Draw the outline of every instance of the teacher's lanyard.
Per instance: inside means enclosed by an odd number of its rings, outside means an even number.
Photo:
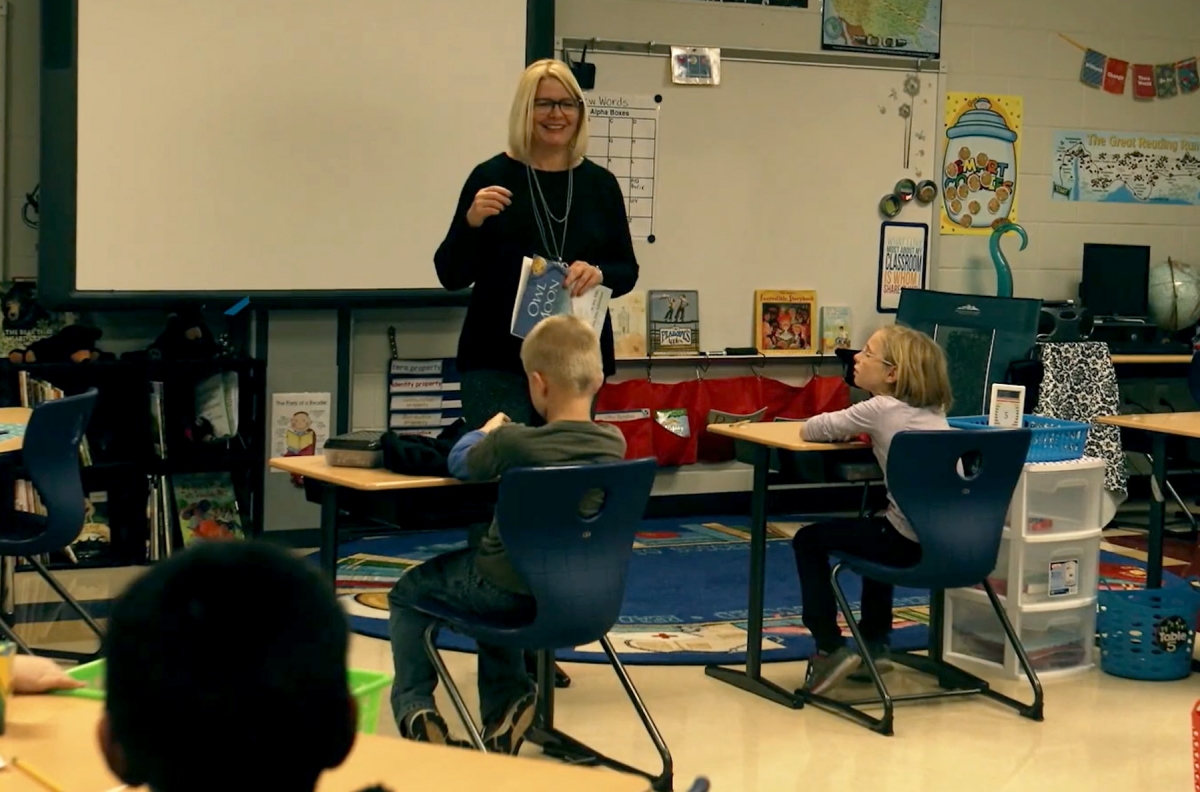
[[[573,197],[573,168],[569,169],[565,212],[560,220],[552,213],[542,190],[537,176],[532,167],[527,165],[526,169],[535,220],[546,253],[557,261],[565,263],[563,256],[565,248],[567,225]],[[555,222],[562,225],[561,243],[555,233]],[[540,213],[545,212],[546,221],[544,224]]]

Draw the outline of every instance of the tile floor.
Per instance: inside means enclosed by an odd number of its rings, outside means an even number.
[[[894,737],[886,738],[816,709],[790,711],[706,677],[700,667],[639,667],[629,669],[674,754],[680,789],[699,773],[710,777],[714,792],[783,792],[820,789],[922,790],[926,792],[1112,789],[1183,790],[1192,788],[1190,710],[1200,697],[1200,675],[1172,683],[1135,682],[1107,676],[1098,670],[1046,683],[1046,721],[1030,722],[1003,708],[975,699],[899,706]],[[650,768],[657,757],[609,668],[597,665],[567,665],[575,684],[558,694],[557,725],[608,754]],[[116,594],[136,572],[111,571],[67,577],[71,589],[85,600]],[[81,623],[23,625],[22,632],[36,642],[74,649],[89,648]],[[390,648],[384,641],[353,636],[351,665],[365,669],[390,670]],[[447,663],[474,707],[474,655],[447,653]],[[804,663],[768,664],[767,675],[788,688],[802,684]],[[17,590],[21,602],[41,601],[45,595],[32,581],[22,580]],[[996,687],[1021,699],[1029,694],[1018,683],[999,680]],[[380,732],[396,733],[388,712],[384,712]],[[1138,542],[1118,532],[1108,542],[1134,545]],[[898,685],[908,691],[917,683],[904,678]],[[453,712],[443,698],[444,713]]]

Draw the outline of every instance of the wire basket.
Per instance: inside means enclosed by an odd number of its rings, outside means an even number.
[[[1101,670],[1111,675],[1138,680],[1166,681],[1186,678],[1190,673],[1196,634],[1195,626],[1200,615],[1200,596],[1189,587],[1167,589],[1116,590],[1099,592],[1097,629],[1099,640]]]
[[[1032,463],[1060,462],[1083,458],[1090,424],[1045,417],[1024,415],[1022,427],[1030,429],[1032,435],[1026,461]],[[946,419],[952,427],[960,429],[1003,429],[988,425],[988,416],[967,416]]]

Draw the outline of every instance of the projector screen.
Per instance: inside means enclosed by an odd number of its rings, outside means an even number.
[[[77,26],[77,148],[75,214],[75,287],[78,292],[263,292],[440,289],[431,259],[451,219],[462,184],[475,164],[505,149],[508,111],[526,53],[527,0],[79,0]]]

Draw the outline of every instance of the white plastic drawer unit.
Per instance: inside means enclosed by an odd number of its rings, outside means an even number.
[[[1008,527],[1028,537],[1038,537],[1053,534],[1071,534],[1092,529],[1099,529],[1100,507],[1104,484],[1105,462],[1100,459],[1086,457],[1068,462],[1027,464],[1015,490],[1007,519]]]
[[[1011,601],[1014,596],[1017,607],[1065,605],[1074,600],[1085,600],[1096,596],[1098,581],[1098,563],[1102,533],[1096,530],[1072,535],[1054,534],[1035,540],[1014,541],[1008,530],[1002,540],[995,570],[989,578],[997,594]]]
[[[1096,599],[1092,598],[1066,608],[1010,613],[1009,617],[1036,673],[1049,676],[1092,668],[1096,635]],[[1010,677],[1023,676],[1016,654],[1006,640],[1001,623],[982,592],[971,590],[955,590],[947,592],[944,644],[947,659],[971,670],[998,672]]]

